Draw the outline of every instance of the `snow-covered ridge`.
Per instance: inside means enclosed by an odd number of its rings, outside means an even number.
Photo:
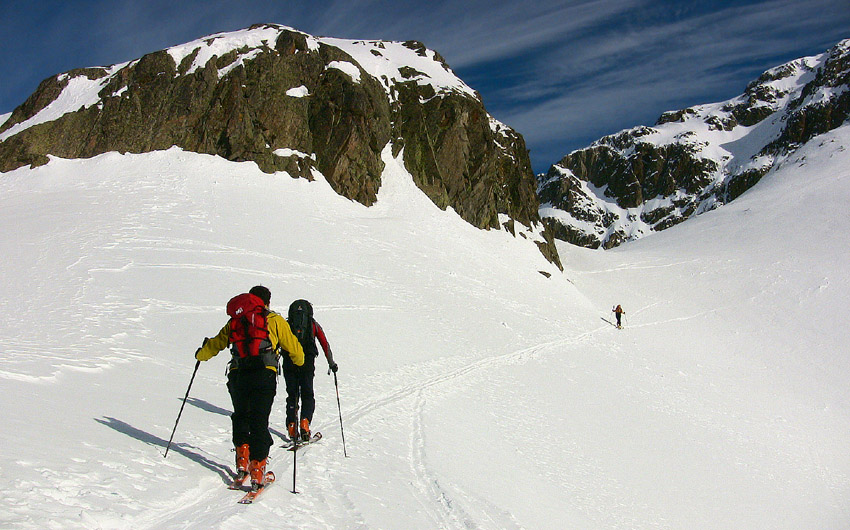
[[[694,106],[680,111],[665,113],[656,125],[651,127],[639,126],[596,141],[590,146],[614,145],[617,138],[630,137],[639,138],[639,142],[661,147],[672,143],[693,145],[697,155],[715,160],[727,160],[731,157],[738,158],[749,158],[757,154],[751,150],[763,147],[752,143],[746,145],[750,149],[735,150],[734,143],[750,133],[756,126],[727,126],[735,121],[734,113],[737,107],[749,103],[752,107],[768,109],[772,113],[786,108],[815,77],[818,68],[826,62],[828,52],[820,55],[798,59],[766,71],[759,79],[748,86],[748,92],[726,101]],[[781,115],[765,124],[760,122],[759,127],[770,126],[769,134],[775,135],[781,132]]]
[[[220,57],[234,50],[238,50],[241,61],[248,60],[260,50],[271,49],[282,31],[296,32],[306,36],[310,51],[317,51],[320,45],[336,47],[349,54],[360,68],[380,81],[389,93],[393,84],[406,82],[412,79],[401,70],[407,67],[416,71],[415,80],[419,85],[431,85],[436,93],[459,92],[478,98],[476,92],[458,78],[439,58],[435,51],[410,43],[376,40],[355,40],[335,38],[316,37],[285,26],[269,25],[261,27],[214,35],[167,49],[178,66],[185,58],[198,51],[187,75],[204,66],[214,55]],[[335,61],[326,66],[340,69],[358,82],[359,74],[342,61]]]
[[[0,142],[20,132],[33,126],[55,120],[66,114],[90,107],[101,103],[102,99],[99,93],[109,82],[116,73],[132,63],[123,63],[104,68],[106,75],[98,79],[90,79],[84,73],[72,77],[69,73],[64,73],[57,76],[58,81],[67,84],[55,100],[46,106],[35,115],[28,119],[11,127],[0,135]],[[3,115],[0,126],[7,121],[11,114]]]
[[[235,50],[240,52],[239,58],[228,66],[219,70],[219,77],[221,78],[237,65],[251,59],[263,49],[272,49],[278,36],[284,28],[267,26],[266,27],[245,29],[237,31],[211,35],[188,43],[172,47],[166,50],[174,60],[176,65],[180,65],[185,58],[195,54],[194,60],[184,75],[189,75],[202,68],[214,57],[220,57]]]
[[[850,90],[847,56],[850,40],[845,40],[822,54],[796,59],[768,70],[747,86],[743,94],[729,100],[665,112],[653,126],[637,126],[599,139],[586,148],[574,151],[552,166],[546,176],[539,178],[539,193],[546,206],[540,213],[559,224],[567,241],[589,246],[612,246],[661,230],[734,200],[752,186],[788,153],[818,134],[836,126],[836,118],[847,105],[839,102]],[[612,185],[594,186],[586,181],[606,182]],[[817,125],[818,120],[831,122]]]
[[[318,42],[339,48],[351,55],[360,66],[373,77],[382,81],[384,87],[390,94],[393,85],[414,80],[420,85],[432,85],[437,95],[456,91],[478,99],[477,93],[453,73],[438,57],[435,51],[409,43],[386,41],[357,41],[333,38],[321,38]],[[412,75],[410,69],[416,72]]]
[[[218,69],[218,78],[223,78],[236,68],[249,62],[262,53],[275,53],[274,46],[281,33],[285,31],[298,33],[306,37],[309,53],[316,52],[322,45],[336,47],[349,54],[355,62],[333,61],[325,67],[339,69],[351,77],[354,82],[360,83],[360,69],[379,80],[391,99],[394,99],[393,85],[414,80],[420,85],[431,85],[437,95],[460,93],[478,99],[476,92],[462,81],[442,62],[437,53],[413,43],[372,40],[372,41],[314,37],[289,27],[277,25],[263,25],[236,31],[215,34],[166,49],[178,69],[177,75],[191,75],[207,65],[211,59],[236,52],[235,60]],[[34,125],[55,120],[67,114],[102,103],[104,98],[121,96],[127,88],[122,88],[112,94],[100,95],[101,90],[124,68],[134,66],[135,61],[103,67],[106,75],[93,81],[81,73],[74,76],[64,73],[56,76],[57,80],[67,83],[58,97],[34,116],[12,127],[0,135],[2,141]],[[185,59],[193,60],[183,74],[178,70]],[[307,94],[306,90],[290,93],[297,98]]]

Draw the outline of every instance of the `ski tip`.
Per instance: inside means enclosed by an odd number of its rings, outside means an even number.
[[[258,498],[269,486],[275,482],[275,476],[273,472],[268,471],[265,476],[266,480],[263,486],[256,490],[249,491],[243,498],[238,501],[239,504],[251,504],[255,502]]]
[[[280,447],[286,448],[287,451],[296,451],[300,448],[309,445],[322,439],[322,435],[321,432],[315,432],[307,442],[297,441],[289,445],[285,444]]]

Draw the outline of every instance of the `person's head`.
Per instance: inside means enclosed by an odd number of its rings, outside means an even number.
[[[259,285],[252,287],[248,292],[258,297],[263,301],[266,306],[270,305],[271,292],[267,287]]]

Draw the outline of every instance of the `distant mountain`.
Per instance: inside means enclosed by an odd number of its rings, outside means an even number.
[[[523,137],[488,114],[478,94],[453,74],[441,56],[418,42],[357,41],[316,37],[279,25],[259,25],[240,31],[213,35],[118,65],[74,70],[44,80],[33,94],[0,123],[0,171],[48,162],[47,154],[65,158],[84,158],[110,151],[141,153],[179,146],[185,150],[216,155],[234,161],[255,161],[264,172],[284,171],[295,177],[311,179],[319,171],[339,194],[369,206],[375,201],[383,165],[380,154],[388,142],[404,154],[404,163],[418,185],[440,208],[452,207],[465,220],[481,229],[504,226],[516,234],[515,220],[525,226],[523,236],[533,239],[551,262],[559,263],[553,240],[541,229],[535,182]]]
[[[746,87],[745,93],[731,100],[664,113],[653,127],[637,127],[604,137],[585,148],[570,153],[538,178],[538,194],[542,203],[540,215],[557,238],[581,246],[610,248],[656,231],[662,230],[733,200],[749,189],[789,154],[818,135],[833,129],[845,122],[850,114],[850,40],[845,40],[821,55],[798,59],[767,71]]]

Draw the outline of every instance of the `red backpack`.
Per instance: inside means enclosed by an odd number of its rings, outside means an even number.
[[[230,324],[230,340],[240,358],[260,356],[262,350],[270,347],[267,317],[268,312],[262,299],[255,295],[247,293],[234,296],[227,304],[226,308],[227,314],[231,317]]]

